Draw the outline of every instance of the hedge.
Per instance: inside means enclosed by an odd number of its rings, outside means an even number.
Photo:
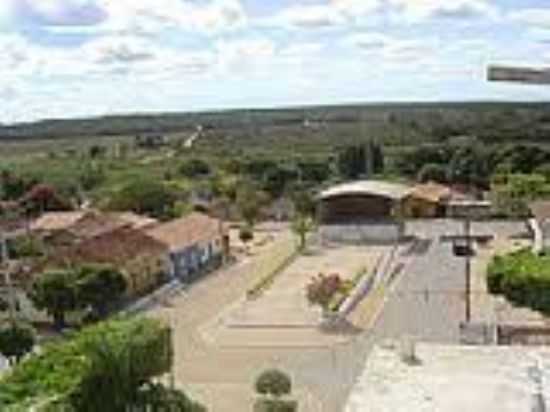
[[[93,347],[109,347],[120,351],[124,348],[132,356],[132,372],[134,380],[144,382],[169,370],[172,360],[172,352],[169,335],[170,331],[167,326],[155,320],[138,318],[127,320],[114,320],[98,324],[83,330],[63,341],[44,346],[38,355],[34,355],[22,362],[0,379],[0,411],[24,411],[37,404],[49,404],[50,400],[69,399],[84,391],[94,389],[89,387],[98,378],[93,374],[91,357]]]
[[[516,305],[530,308],[542,312],[546,314],[550,314],[550,255],[540,255],[533,254],[529,249],[524,249],[502,256],[495,256],[488,266],[487,275],[487,283],[489,292],[493,294],[500,294],[504,296],[511,302]]]
[[[298,405],[297,401],[293,400],[279,399],[259,399],[255,402],[253,412],[298,412]]]

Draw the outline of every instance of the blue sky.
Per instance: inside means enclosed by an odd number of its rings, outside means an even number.
[[[485,68],[490,62],[550,66],[550,2],[546,0],[181,0],[0,0],[0,122],[7,123],[54,117],[58,118],[133,112],[186,111],[240,107],[261,107],[348,102],[500,100],[550,100],[550,87],[489,83],[485,81]]]

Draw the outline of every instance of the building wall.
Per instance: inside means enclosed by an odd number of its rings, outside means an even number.
[[[374,220],[369,222],[365,222],[358,224],[340,224],[322,225],[319,230],[322,241],[359,244],[366,243],[392,243],[397,241],[405,235],[405,227],[404,223],[393,220]]]
[[[322,200],[320,204],[319,216],[321,223],[328,224],[333,224],[355,222],[365,221],[382,218],[390,218],[393,214],[393,200],[386,198],[377,196],[363,195],[356,195],[354,196],[340,196]]]
[[[174,276],[183,279],[201,274],[206,268],[215,265],[221,264],[223,252],[223,244],[221,239],[217,238],[210,241],[195,245],[170,253],[171,267],[170,273]]]
[[[403,212],[405,217],[412,218],[428,218],[443,217],[444,213],[443,207],[436,202],[429,202],[429,201],[417,198],[409,197],[403,203]]]

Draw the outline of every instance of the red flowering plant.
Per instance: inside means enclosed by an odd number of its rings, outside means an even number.
[[[307,300],[313,305],[318,305],[322,307],[324,311],[327,311],[334,296],[344,287],[344,283],[338,274],[325,275],[322,273],[312,279],[306,288]]]

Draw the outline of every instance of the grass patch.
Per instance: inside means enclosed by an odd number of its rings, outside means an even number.
[[[259,258],[253,270],[260,273],[259,280],[256,284],[247,291],[247,299],[254,299],[258,297],[267,289],[272,285],[278,275],[295,260],[299,253],[293,242],[285,241],[276,245],[267,253],[259,257]]]

